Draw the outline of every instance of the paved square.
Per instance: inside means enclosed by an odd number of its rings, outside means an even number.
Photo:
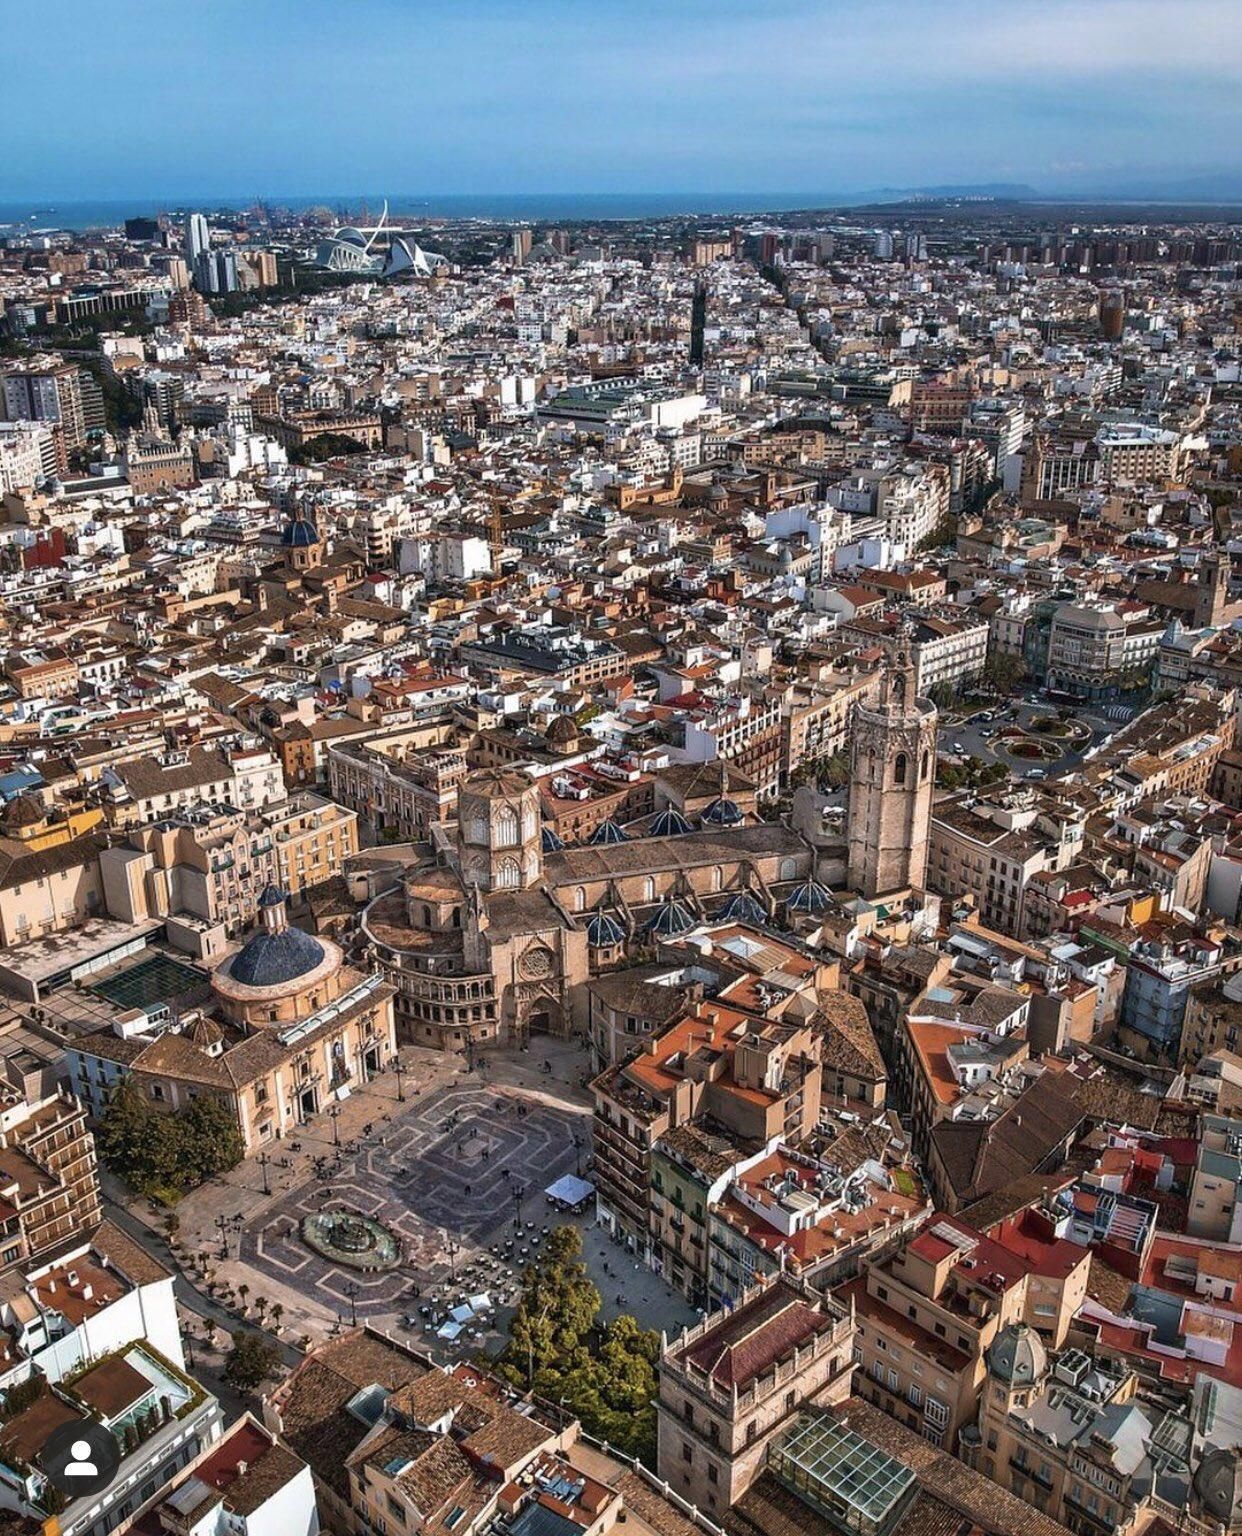
[[[241,1231],[240,1257],[251,1267],[334,1310],[366,1316],[411,1308],[411,1284],[434,1284],[450,1274],[445,1234],[461,1246],[453,1256],[458,1270],[494,1240],[511,1232],[521,1194],[524,1219],[551,1220],[541,1194],[548,1184],[589,1158],[590,1115],[551,1105],[537,1096],[478,1084],[448,1084],[413,1105],[344,1158],[340,1171],[308,1180],[275,1201]],[[347,1210],[367,1215],[389,1227],[402,1244],[404,1263],[395,1269],[373,1273],[351,1269],[311,1253],[298,1235],[304,1216],[324,1210]]]

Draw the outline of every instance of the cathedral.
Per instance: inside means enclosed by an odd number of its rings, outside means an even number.
[[[676,769],[657,781],[657,814],[630,823],[600,822],[580,845],[568,846],[542,818],[539,785],[516,769],[488,769],[471,774],[458,789],[457,820],[435,858],[406,869],[396,887],[377,896],[363,913],[362,930],[371,954],[395,989],[397,1027],[413,1043],[450,1050],[528,1038],[532,1033],[567,1036],[586,1032],[587,982],[596,975],[653,959],[661,945],[711,923],[730,922],[812,937],[842,901],[904,898],[922,888],[935,766],[936,709],[915,694],[913,667],[903,654],[888,674],[875,707],[856,707],[847,838],[822,817],[823,796],[809,826],[762,822],[744,808],[743,778],[721,761]]]
[[[403,1034],[417,1043],[448,1049],[526,1037],[533,1032],[563,1035],[585,1031],[586,983],[592,976],[654,954],[661,940],[679,937],[707,921],[743,919],[761,924],[827,907],[830,895],[814,878],[815,850],[791,828],[753,821],[730,796],[730,771],[721,764],[709,764],[700,774],[714,776],[718,793],[690,815],[695,786],[688,785],[680,804],[670,801],[640,829],[603,822],[581,846],[565,847],[541,820],[539,787],[514,770],[486,770],[470,776],[460,787],[454,840],[438,860],[406,870],[399,887],[376,898],[363,914],[363,931],[379,963],[397,990],[396,1011]]]

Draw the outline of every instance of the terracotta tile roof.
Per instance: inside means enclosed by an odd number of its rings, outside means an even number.
[[[744,1388],[798,1348],[834,1326],[834,1316],[810,1306],[799,1291],[779,1281],[731,1313],[704,1335],[688,1345],[678,1358],[709,1375],[721,1388]]]

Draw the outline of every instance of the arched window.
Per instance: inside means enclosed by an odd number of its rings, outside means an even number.
[[[906,782],[908,769],[908,756],[904,753],[898,753],[894,761],[894,783],[898,786],[904,786]]]
[[[424,904],[422,908],[422,921],[424,928],[429,929],[433,927],[433,919],[431,909],[429,905]]]
[[[779,877],[782,882],[798,879],[798,861],[794,858],[787,857],[781,861]]]
[[[520,867],[514,859],[506,858],[499,864],[497,872],[497,883],[499,887],[516,887],[520,885],[521,876]]]
[[[922,755],[920,773],[920,780],[925,781],[928,776],[930,768],[930,753],[925,750]]]
[[[458,907],[453,907],[451,921],[454,928],[461,928],[461,909]]]
[[[723,871],[721,867],[717,866],[712,869],[710,878],[712,891],[720,891],[723,881]]]
[[[646,877],[643,882],[643,901],[649,903],[655,900],[655,883],[654,879],[650,877]]]
[[[469,841],[477,845],[486,845],[488,841],[488,824],[485,817],[476,815],[471,820],[468,833]]]
[[[523,836],[528,840],[534,838],[537,832],[537,824],[534,809],[528,806],[523,816]]]
[[[574,910],[578,912],[585,910],[586,902],[586,893],[585,888],[579,887],[575,889],[574,902]]]
[[[499,813],[496,823],[498,846],[514,846],[519,840],[519,831],[517,814],[510,806],[504,806]]]

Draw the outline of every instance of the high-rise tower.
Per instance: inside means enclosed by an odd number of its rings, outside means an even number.
[[[908,652],[903,646],[884,678],[877,706],[857,705],[852,716],[847,885],[867,899],[923,885],[925,873],[936,756],[937,710],[931,700],[916,697],[915,670]]]
[[[201,213],[193,212],[186,216],[184,226],[184,249],[187,264],[192,272],[199,256],[210,249],[210,236],[208,222]]]
[[[692,303],[690,353],[689,360],[692,367],[702,367],[704,363],[708,289],[706,279],[699,279],[695,285]]]

